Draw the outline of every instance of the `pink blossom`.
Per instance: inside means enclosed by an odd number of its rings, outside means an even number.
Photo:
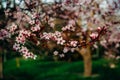
[[[120,58],[120,56],[118,56],[117,55],[116,60],[119,60]]]
[[[61,38],[57,38],[57,44],[63,45],[65,43],[65,39],[64,41],[62,37]]]
[[[78,41],[70,41],[70,46],[75,47],[77,47]]]
[[[63,54],[59,54],[59,56],[62,58],[66,56],[62,53]]]
[[[18,51],[24,54],[28,53],[28,51],[27,47],[22,46],[20,50]]]
[[[50,24],[50,27],[54,28],[55,25],[52,21]]]
[[[42,33],[44,34],[40,35],[41,39],[42,39],[51,40],[49,39],[53,40],[57,40],[55,41],[59,40],[60,37],[61,39],[61,32],[57,31],[56,31],[53,33],[49,32],[51,33],[44,32]]]
[[[90,35],[91,39],[95,39],[99,36],[98,35],[97,33],[93,33],[91,34]]]
[[[19,36],[17,37],[16,38],[16,42],[19,43],[24,44],[26,39],[24,36]]]
[[[11,26],[7,28],[9,31],[9,32],[14,33],[14,32],[17,28],[17,25],[13,23],[12,24]]]
[[[54,33],[56,37],[61,37],[61,32],[57,31],[54,32],[56,33]]]
[[[32,25],[36,23],[35,22],[34,20],[30,20],[29,23],[30,24]]]
[[[5,29],[1,29],[0,32],[0,39],[3,40],[5,38],[10,38],[10,33]]]
[[[75,20],[69,20],[68,24],[71,25],[75,25],[75,23],[76,25]]]
[[[46,39],[47,40],[51,39],[52,33],[50,33],[44,32],[42,36],[41,37],[42,39]]]
[[[35,13],[31,15],[32,19],[35,19],[37,17],[37,13]]]
[[[23,53],[23,57],[27,59],[29,58],[36,59],[37,56],[32,53],[33,52],[29,52],[24,54]]]
[[[58,55],[59,52],[58,51],[54,51],[53,53],[55,56]]]
[[[18,50],[20,49],[20,44],[16,43],[13,45],[13,49],[17,51]]]
[[[101,31],[102,28],[100,27],[96,28],[99,30],[97,31]]]
[[[62,31],[68,31],[66,30],[71,31],[75,31],[75,27],[71,25],[68,25],[64,27],[63,26]]]
[[[27,30],[23,30],[25,29],[21,30],[20,29],[19,35],[20,35],[26,38],[30,36],[31,34],[31,32]]]
[[[38,25],[34,26],[36,27],[31,27],[32,32],[35,32],[40,30],[40,26]]]
[[[66,53],[70,50],[69,49],[68,47],[64,47],[63,52]]]

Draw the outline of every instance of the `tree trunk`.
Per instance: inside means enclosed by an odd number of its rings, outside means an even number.
[[[1,46],[0,48],[0,79],[4,78],[3,77],[3,65],[2,52],[3,52]]]
[[[92,66],[91,53],[89,45],[88,47],[80,49],[79,52],[82,56],[83,57],[84,65],[84,76],[87,77],[91,76],[92,72]]]
[[[16,57],[16,67],[19,68],[20,66],[20,61],[18,57]]]
[[[3,73],[2,75],[3,72],[3,68],[2,61],[2,56],[0,56],[0,79],[4,78],[3,77]]]
[[[87,54],[83,56],[84,64],[84,76],[89,77],[87,76],[91,76],[92,72],[92,67],[91,54],[89,53],[85,53]]]

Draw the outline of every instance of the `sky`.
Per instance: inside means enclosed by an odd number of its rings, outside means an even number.
[[[54,0],[41,0],[44,2],[54,2]]]

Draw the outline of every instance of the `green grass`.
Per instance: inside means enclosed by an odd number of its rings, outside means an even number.
[[[93,75],[90,77],[86,77],[88,78],[83,77],[82,72],[83,74],[83,63],[82,61],[72,62],[62,62],[64,61],[58,62],[49,61],[33,60],[26,60],[20,59],[20,67],[16,67],[16,63],[15,59],[11,59],[13,60],[10,60],[4,63],[4,80],[66,80],[64,79],[71,80],[120,80],[120,64],[118,64],[117,68],[113,69],[110,69],[107,64],[108,64],[108,62],[102,59],[100,60],[93,61]]]

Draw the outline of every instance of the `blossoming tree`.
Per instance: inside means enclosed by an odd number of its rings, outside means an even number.
[[[112,6],[108,4],[107,0],[103,1],[104,0],[64,0],[55,1],[55,3],[51,4],[42,3],[40,0],[21,0],[22,6],[14,5],[13,9],[6,8],[5,13],[7,20],[5,28],[0,30],[0,39],[2,40],[6,39],[10,41],[12,37],[13,45],[13,49],[17,51],[26,58],[31,58],[36,59],[37,56],[33,53],[33,49],[36,50],[35,48],[27,47],[28,44],[31,43],[38,47],[43,48],[53,49],[55,46],[63,51],[60,52],[56,50],[53,53],[53,55],[61,57],[65,57],[66,54],[70,51],[72,52],[77,51],[82,55],[84,62],[84,74],[85,76],[89,76],[91,75],[92,67],[91,54],[92,56],[91,49],[92,45],[97,41],[99,41],[101,37],[105,34],[108,28],[111,27],[111,20],[106,20],[106,18],[111,16],[115,14],[115,9],[119,7],[117,5],[116,3]],[[107,4],[107,8],[105,5],[103,4]]]

